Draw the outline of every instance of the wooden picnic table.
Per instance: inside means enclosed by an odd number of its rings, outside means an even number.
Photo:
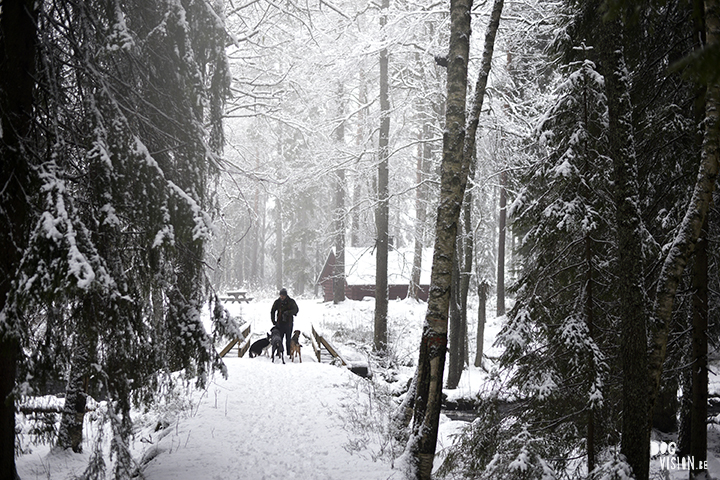
[[[226,292],[226,296],[220,298],[225,301],[236,302],[244,302],[248,303],[254,298],[250,297],[247,297],[247,291],[241,290],[230,290]]]

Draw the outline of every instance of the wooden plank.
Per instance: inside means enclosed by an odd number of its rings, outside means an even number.
[[[250,335],[251,329],[251,325],[252,324],[248,323],[243,328],[241,331],[242,334],[244,338],[248,338]]]
[[[238,341],[239,340],[238,338],[234,338],[219,354],[219,355],[222,359],[233,347]]]
[[[249,349],[251,343],[249,337],[247,337],[244,342],[244,343],[239,346],[238,349],[238,357],[243,357],[244,355]]]
[[[222,358],[241,340],[238,338],[234,338],[218,355]],[[250,333],[251,329],[251,324],[247,323],[241,331],[242,336],[244,341],[249,338]],[[239,356],[243,356],[240,353]]]
[[[311,325],[312,332],[311,343],[316,356],[319,363],[322,363],[321,353],[319,345],[319,341],[317,340],[318,336],[317,332],[315,330],[313,325]]]
[[[250,344],[251,324],[247,323],[241,331],[243,338],[243,342],[238,348],[238,357],[243,357],[245,353],[249,350]]]
[[[311,345],[312,347],[318,362],[322,363],[321,351],[320,350],[315,338],[311,338]]]
[[[347,362],[342,357],[330,342],[325,339],[324,337],[317,333],[317,332],[312,325],[312,332],[314,336],[318,343],[318,349],[315,354],[319,356],[318,357],[319,361],[321,361],[321,356],[319,352],[320,345],[324,346],[333,358],[337,358],[341,361],[342,365],[347,366]]]
[[[346,361],[344,359],[329,341],[324,338],[325,337],[320,336],[320,340],[321,342],[330,353],[333,357],[338,358],[341,362],[343,366],[347,366],[348,365]]]

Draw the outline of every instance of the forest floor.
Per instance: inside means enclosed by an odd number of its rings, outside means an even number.
[[[426,304],[405,300],[389,302],[389,326],[395,369],[372,372],[383,381],[369,382],[341,367],[318,363],[307,340],[303,339],[303,363],[286,361],[284,365],[263,356],[256,358],[238,358],[235,347],[225,358],[228,379],[216,374],[205,390],[178,396],[177,403],[158,410],[135,412],[134,421],[137,429],[130,447],[137,462],[138,471],[147,480],[314,479],[343,480],[403,479],[402,459],[393,459],[403,448],[387,438],[384,420],[394,406],[390,393],[404,388],[413,373],[412,364],[416,359]],[[368,364],[372,335],[373,301],[347,301],[338,305],[323,303],[316,299],[298,299],[300,310],[294,326],[309,335],[312,326],[333,343],[349,363]],[[85,423],[84,454],[52,450],[47,446],[35,446],[16,460],[21,480],[81,478],[93,451],[92,444],[98,434],[96,416],[89,414]],[[254,337],[264,335],[271,325],[268,312],[274,299],[270,297],[245,304],[229,304],[229,311],[251,324]],[[446,392],[450,399],[471,398],[488,386],[488,376],[483,369],[471,368],[465,371],[458,389]],[[681,459],[672,464],[667,456],[659,456],[651,462],[652,479],[684,479],[688,476]],[[436,467],[441,463],[444,451],[467,423],[442,415]],[[709,470],[713,478],[720,478],[720,426],[712,422],[709,427]],[[485,354],[491,358],[499,354],[493,345],[503,317],[488,320],[485,337]],[[710,392],[720,395],[720,381],[713,375]],[[109,452],[109,433],[104,434],[105,451]],[[656,441],[672,442],[674,437],[656,437]],[[109,472],[113,462],[108,453],[106,460]],[[473,339],[475,326],[473,321],[469,332]]]

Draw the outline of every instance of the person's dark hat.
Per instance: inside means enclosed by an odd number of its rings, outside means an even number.
[[[283,296],[287,296],[287,290],[284,288],[283,288],[279,291],[279,295]]]

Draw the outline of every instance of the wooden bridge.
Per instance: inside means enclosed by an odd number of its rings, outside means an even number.
[[[367,365],[353,365],[342,356],[332,343],[316,331],[313,325],[311,325],[311,337],[304,333],[303,336],[310,341],[314,355],[318,363],[327,363],[345,367],[349,369],[354,373],[360,376],[365,377],[371,376]],[[231,351],[235,345],[238,345],[238,357],[242,357],[249,349],[251,342],[250,334],[252,325],[248,324],[242,330],[243,339],[234,339],[219,353],[220,357],[224,357],[227,353]]]

